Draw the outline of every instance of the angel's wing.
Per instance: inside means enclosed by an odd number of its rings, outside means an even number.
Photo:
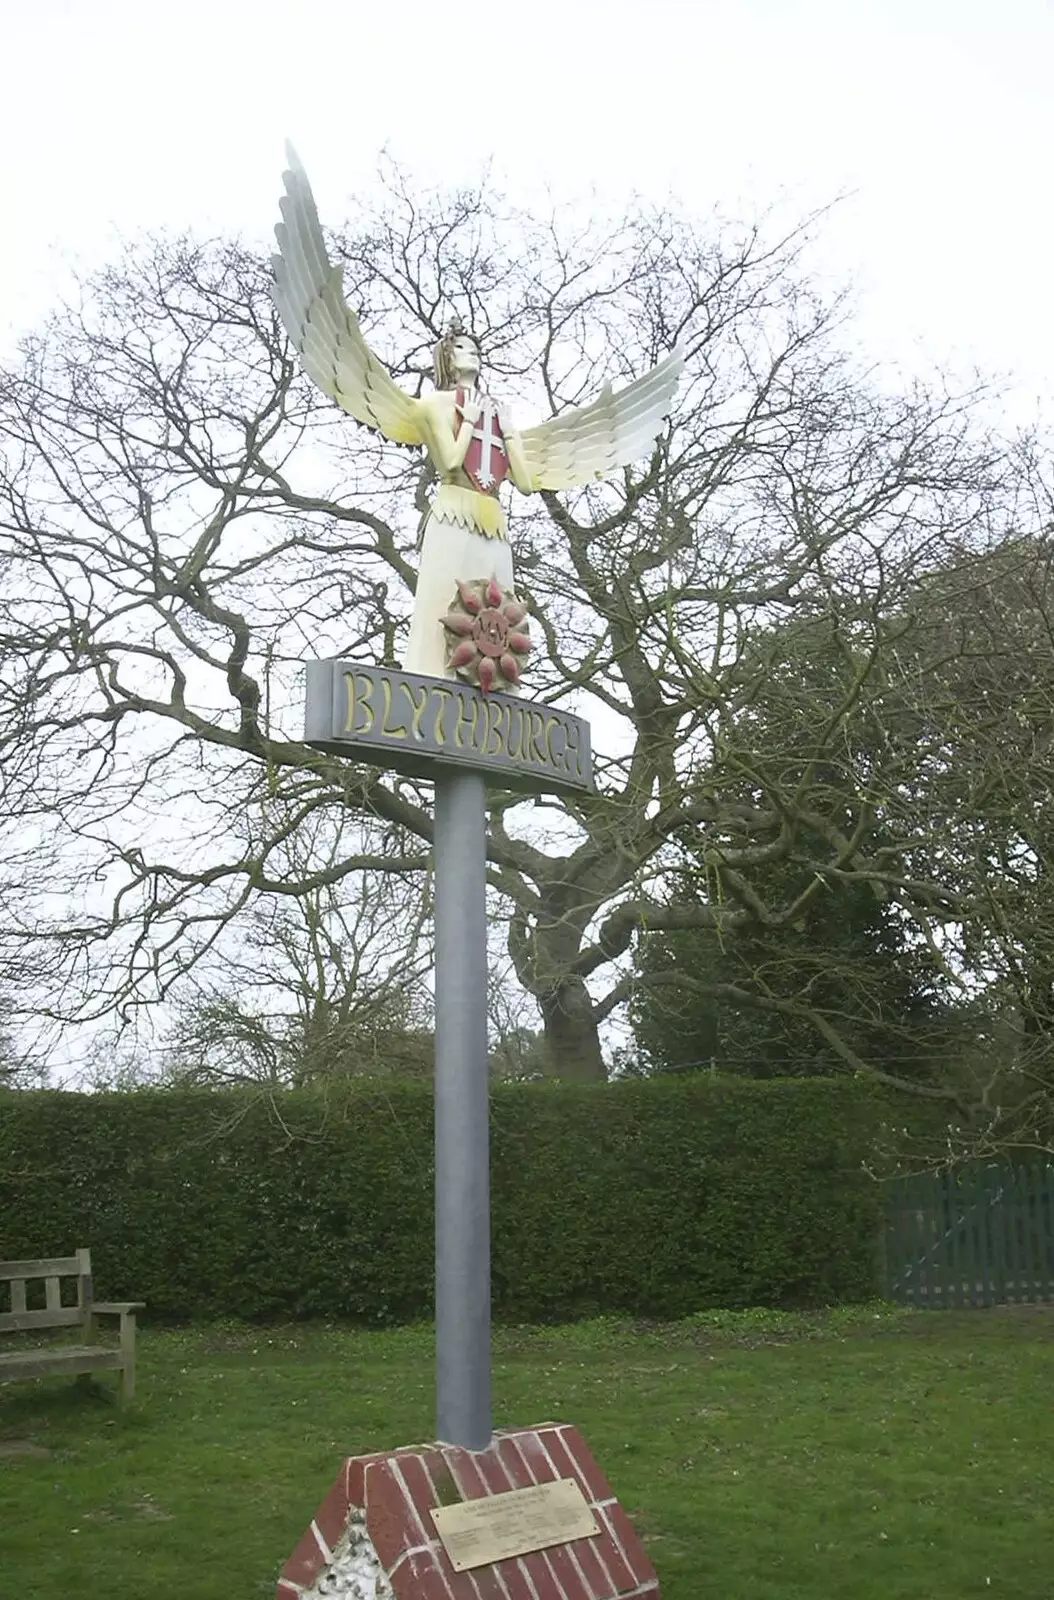
[[[401,390],[366,344],[356,316],[346,304],[342,291],[343,268],[329,262],[309,182],[291,146],[286,145],[289,170],[283,175],[287,193],[279,203],[283,219],[275,228],[280,253],[273,257],[275,305],[307,373],[322,390],[359,421],[376,428],[393,441],[412,445],[424,442],[418,422],[418,402]]]
[[[615,395],[607,385],[598,400],[584,407],[572,409],[527,430],[521,435],[534,489],[568,489],[604,477],[648,453],[671,407],[683,366],[683,353],[677,348],[655,366]]]

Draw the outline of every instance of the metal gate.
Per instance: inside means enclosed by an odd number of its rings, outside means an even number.
[[[887,1293],[895,1302],[926,1308],[1054,1301],[1054,1165],[1000,1164],[968,1166],[943,1172],[892,1179],[887,1186],[884,1262]]]

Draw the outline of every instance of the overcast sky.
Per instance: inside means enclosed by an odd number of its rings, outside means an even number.
[[[4,250],[0,256],[0,348],[41,318],[64,283],[63,259],[91,264],[140,229],[232,230],[264,245],[274,220],[287,135],[305,163],[326,221],[341,222],[351,193],[371,184],[384,145],[420,180],[473,178],[492,157],[496,179],[516,200],[599,192],[617,203],[633,191],[748,217],[777,201],[788,219],[845,193],[813,257],[822,273],[856,284],[861,302],[860,339],[873,356],[1012,374],[1012,409],[1025,417],[1052,394],[1050,165],[1054,146],[1054,4],[1049,0],[664,0],[452,4],[197,0],[164,7],[122,0],[1,0],[3,74],[0,117],[6,161]]]

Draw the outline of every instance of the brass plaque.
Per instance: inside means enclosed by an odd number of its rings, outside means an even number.
[[[434,1524],[453,1568],[459,1572],[539,1550],[552,1545],[593,1535],[601,1531],[575,1479],[562,1479],[527,1488],[506,1492],[431,1510]]]

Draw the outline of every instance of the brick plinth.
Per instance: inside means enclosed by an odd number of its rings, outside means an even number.
[[[534,1428],[499,1431],[484,1452],[433,1444],[347,1459],[308,1529],[280,1573],[275,1600],[298,1600],[327,1566],[333,1549],[354,1511],[363,1511],[367,1532],[397,1600],[646,1600],[659,1600],[658,1580],[643,1546],[578,1431],[573,1426],[551,1423]],[[428,1512],[457,1498],[471,1500],[568,1477],[576,1480],[601,1530],[598,1534],[459,1573],[453,1571]]]

